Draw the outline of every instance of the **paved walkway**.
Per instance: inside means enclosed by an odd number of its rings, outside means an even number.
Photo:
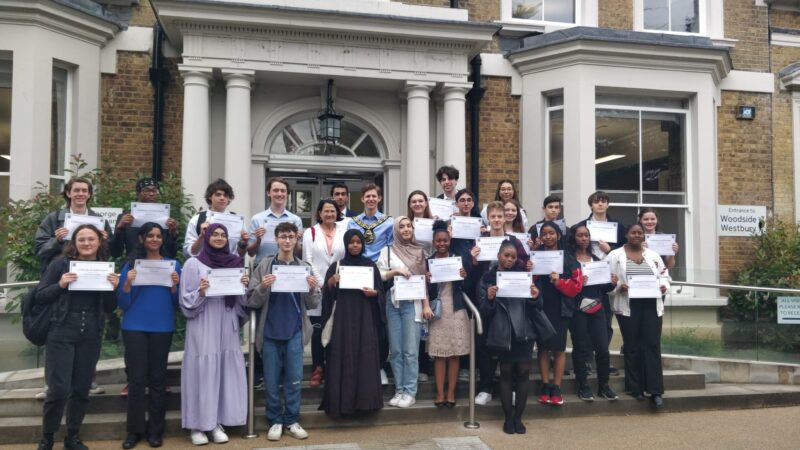
[[[361,450],[517,449],[629,449],[633,448],[658,449],[756,449],[767,448],[771,450],[800,448],[800,407],[790,407],[729,411],[718,411],[622,416],[527,420],[528,435],[504,435],[499,421],[483,422],[479,430],[466,430],[459,423],[386,426],[363,428],[318,429],[310,431],[310,439],[299,441],[287,436],[277,443],[268,442],[262,430],[258,439],[244,440],[231,433],[231,442],[221,446],[210,444],[205,449],[229,450],[278,448],[296,450]],[[118,441],[86,442],[92,450],[117,450],[121,448],[122,435]],[[165,440],[165,449],[194,449],[187,438],[173,437]],[[31,449],[33,445],[0,446],[4,449]],[[150,448],[144,442],[135,448],[145,450]],[[533,409],[539,405],[528,405]]]

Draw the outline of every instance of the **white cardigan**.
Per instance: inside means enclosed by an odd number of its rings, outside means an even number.
[[[345,252],[344,239],[344,234],[347,228],[346,221],[336,223],[336,230],[333,238],[332,253],[328,255],[326,239],[319,224],[314,224],[315,234],[313,241],[311,228],[305,229],[303,233],[302,252],[302,259],[314,267],[319,275],[318,284],[323,286],[325,276],[330,265],[338,261],[343,257]],[[319,307],[307,311],[310,316],[321,316],[321,301]],[[344,223],[344,226],[339,224]]]
[[[630,301],[627,291],[621,291],[621,285],[627,280],[626,273],[628,260],[625,251],[625,247],[623,246],[610,252],[606,258],[610,263],[612,273],[617,275],[619,281],[614,290],[610,291],[611,308],[614,313],[624,316],[630,316]],[[653,251],[643,247],[643,256],[645,261],[654,273],[659,277],[661,285],[669,289],[670,285],[670,279],[669,272],[660,255]],[[660,318],[664,313],[664,305],[662,301],[657,301],[657,314]]]
[[[381,277],[384,281],[388,280],[387,274],[389,270],[395,269],[408,270],[408,268],[404,262],[393,252],[389,253],[390,247],[384,247],[380,253],[377,265],[381,273]],[[423,322],[422,311],[422,304],[421,300],[414,300],[415,314],[415,322]],[[387,303],[386,308],[392,307],[399,308],[398,301],[393,300],[393,304]]]

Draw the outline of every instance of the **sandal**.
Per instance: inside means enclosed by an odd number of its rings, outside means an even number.
[[[445,406],[449,409],[451,409],[455,407],[456,403],[455,401],[448,401],[444,402]]]
[[[435,407],[440,408],[441,408],[445,407],[446,403],[445,401],[434,401],[434,403]]]

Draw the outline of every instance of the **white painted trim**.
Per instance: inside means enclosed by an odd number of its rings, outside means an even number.
[[[756,92],[754,93],[773,93],[775,86],[775,78],[773,73],[765,73],[745,71],[732,70],[727,77],[723,79],[719,86],[720,90],[727,91]]]
[[[771,35],[770,44],[773,45],[793,47],[800,47],[800,35],[786,33],[774,32]]]
[[[236,3],[242,5],[265,6],[289,8],[320,10],[332,13],[343,12],[368,15],[378,15],[436,20],[463,21],[468,21],[468,10],[442,7],[437,7],[418,5],[409,5],[398,1],[378,0],[338,0],[334,1],[326,0],[215,0],[220,3]]]
[[[598,24],[598,0],[573,0],[575,5],[575,23],[519,19],[512,17],[511,0],[501,0],[501,19],[500,23],[510,25],[511,28],[525,28],[547,32],[553,31],[574,26],[592,26],[596,27]]]
[[[117,51],[146,52],[150,53],[152,51],[153,33],[153,29],[149,27],[141,27],[133,26],[125,30],[118,33],[106,46],[101,49],[100,60],[100,65],[101,73],[110,74],[116,74],[117,64]]]
[[[520,74],[513,66],[510,61],[501,54],[495,53],[480,53],[482,63],[481,72],[482,76],[506,77],[511,79],[511,96],[522,96],[522,80]]]
[[[800,92],[793,92],[792,97],[792,137],[794,176],[793,175],[794,193],[794,204],[795,222],[800,224]]]
[[[643,17],[644,0],[634,0],[633,13],[633,30],[638,31],[680,35],[703,36],[707,36],[715,39],[724,38],[724,0],[695,0],[699,2],[698,11],[699,31],[696,33],[692,33],[644,29]]]

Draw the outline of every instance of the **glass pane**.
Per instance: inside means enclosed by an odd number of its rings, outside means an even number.
[[[0,87],[0,172],[10,172],[10,136],[11,114],[11,88],[4,88]],[[0,200],[5,204],[6,197],[0,197]]]
[[[595,100],[597,105],[613,105],[662,108],[683,109],[688,109],[688,100],[684,98],[675,98],[665,97],[645,96],[605,93],[598,93]]]
[[[286,126],[270,145],[270,153],[277,154],[315,155],[327,156],[329,155],[346,156],[380,157],[380,153],[374,141],[365,130],[352,123],[346,121],[342,122],[341,138],[336,145],[327,144],[319,140],[319,124],[317,118],[310,118],[301,120]],[[355,150],[355,156],[351,150]]]
[[[698,10],[699,4],[699,0],[671,0],[671,9],[670,13],[671,19],[671,31],[684,32],[699,32]]]
[[[543,14],[543,4],[544,0],[512,0],[512,18],[535,20],[542,20]]]
[[[596,185],[599,190],[624,190],[639,191],[639,113],[635,111],[596,109]]]
[[[295,194],[296,201],[295,202],[295,208],[293,212],[298,215],[303,214],[307,214],[311,212],[312,195],[312,191],[296,191]]]
[[[643,23],[645,29],[652,30],[660,30],[669,31],[669,11],[668,0],[644,0]]]
[[[557,22],[574,23],[575,19],[574,0],[547,0],[545,8],[544,20],[548,21]]]
[[[378,157],[380,156],[377,148],[374,143],[373,139],[369,136],[366,136],[358,146],[354,149],[357,156],[362,157]]]
[[[657,204],[680,205],[687,205],[686,193],[682,192],[677,193],[663,192],[654,192],[644,191],[642,203],[647,204]]]
[[[650,112],[642,112],[642,189],[646,191],[656,191],[685,192],[686,181],[685,176],[684,133],[685,114]]]
[[[639,192],[621,191],[612,191],[606,190],[605,192],[609,195],[610,203],[632,203],[636,204],[640,203],[639,198]]]
[[[548,107],[564,106],[563,105],[563,96],[561,95],[556,95],[548,97],[547,96],[547,101]]]
[[[550,191],[563,189],[563,138],[564,116],[563,110],[549,111],[549,136],[550,140],[549,169],[549,187]]]
[[[53,69],[51,109],[51,139],[50,162],[50,175],[63,176],[65,169],[66,121],[67,107],[67,70],[55,66]]]

